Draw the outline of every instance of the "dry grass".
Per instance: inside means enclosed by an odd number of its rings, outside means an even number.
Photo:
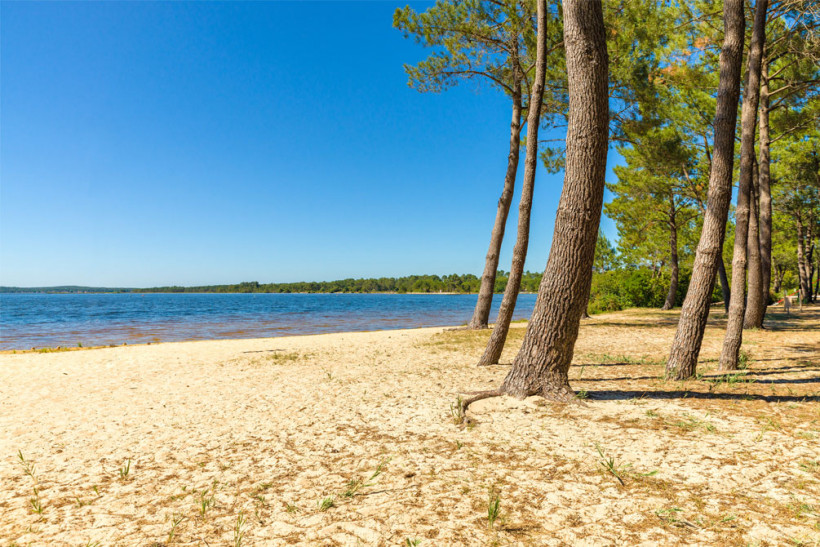
[[[432,329],[287,338],[166,344],[77,352],[0,355],[0,544],[196,545],[241,544],[393,545],[490,544],[556,545],[581,544],[818,545],[820,532],[820,307],[810,307],[798,315],[770,314],[771,329],[744,333],[749,368],[736,375],[720,375],[714,370],[721,343],[723,314],[716,311],[706,334],[698,379],[685,382],[662,381],[663,361],[674,334],[677,312],[631,310],[584,320],[570,377],[573,387],[586,393],[583,405],[558,406],[539,400],[488,399],[472,406],[477,426],[455,426],[448,410],[460,391],[495,387],[509,367],[474,367],[490,332]],[[526,326],[515,323],[502,362],[511,362]],[[34,483],[42,512],[31,509]],[[17,451],[36,469],[27,475]]]

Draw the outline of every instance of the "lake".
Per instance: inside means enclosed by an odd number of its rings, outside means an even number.
[[[0,294],[0,350],[64,346],[87,346],[192,340],[272,337],[292,335],[458,325],[466,324],[471,316],[478,295],[396,294],[126,294]],[[513,319],[529,318],[535,303],[536,294],[520,294]],[[495,295],[490,320],[494,321],[502,295]]]

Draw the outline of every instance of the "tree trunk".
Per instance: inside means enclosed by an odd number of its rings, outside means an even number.
[[[479,362],[479,366],[497,364],[503,350],[519,292],[528,248],[530,217],[538,155],[538,137],[541,108],[546,70],[546,25],[547,17],[546,8],[542,9],[539,1],[538,16],[538,34],[536,72],[530,95],[530,106],[527,119],[527,135],[525,168],[519,212],[517,237],[513,252],[512,264],[504,295],[490,339],[484,353]]]
[[[732,292],[725,336],[719,366],[720,371],[737,370],[739,352],[742,342],[743,323],[746,304],[746,274],[750,219],[751,213],[752,184],[755,156],[756,119],[759,99],[762,50],[765,39],[766,12],[768,0],[757,0],[748,61],[748,71],[741,116],[741,141],[740,170],[735,220],[735,237],[732,267]],[[758,235],[754,234],[755,248],[758,244]]]
[[[564,35],[569,95],[569,104],[564,185],[558,207],[552,243],[546,268],[539,289],[538,297],[521,349],[499,391],[520,398],[535,395],[562,402],[574,400],[574,393],[569,386],[568,374],[581,318],[590,294],[593,262],[603,200],[608,142],[608,58],[601,0],[563,0]],[[539,0],[540,11],[546,0]]]
[[[670,230],[670,267],[671,271],[669,288],[665,303],[662,307],[663,310],[669,310],[673,308],[675,304],[677,294],[679,277],[679,265],[678,254],[677,233],[676,212],[674,198],[674,193],[670,192],[670,203],[669,218],[668,222]]]
[[[745,20],[742,0],[725,0],[724,5],[724,22],[725,36],[720,58],[720,72],[715,120],[714,148],[707,201],[707,210],[693,266],[693,271],[687,294],[682,307],[679,323],[665,372],[667,378],[685,379],[694,375],[709,312],[712,291],[721,253],[732,190],[735,133],[743,52]],[[733,288],[732,293],[738,292],[742,288]]]
[[[762,327],[763,314],[765,310],[764,301],[764,294],[762,278],[762,266],[760,248],[758,195],[759,191],[759,176],[755,167],[753,174],[751,193],[751,205],[749,213],[749,222],[747,242],[748,266],[748,291],[743,325],[744,329]]]
[[[815,246],[814,241],[814,230],[815,220],[812,215],[809,220],[806,240],[809,247],[806,260],[806,267],[808,275],[807,277],[808,281],[807,286],[806,298],[805,302],[808,303],[814,302],[813,292],[811,287],[814,274],[814,261],[813,263]]]
[[[816,272],[817,270],[817,275],[815,283],[814,296],[816,302],[820,294],[820,253],[816,258],[815,267]]]
[[[799,215],[796,222],[797,232],[797,244],[798,272],[801,302],[808,303],[807,296],[809,289],[808,270],[806,256],[805,230],[803,224],[802,219]]]
[[[782,281],[785,273],[783,269],[777,266],[775,266],[774,288],[773,289],[775,294],[779,294],[781,290],[782,285]]]
[[[761,268],[763,299],[763,308],[759,326],[762,326],[770,296],[772,261],[771,263],[772,245],[772,205],[770,185],[770,146],[769,121],[768,62],[764,62],[762,66],[759,130],[760,149],[759,154],[759,186],[760,196],[759,200],[760,212],[760,242]]]
[[[507,169],[502,194],[498,202],[496,218],[492,231],[489,248],[485,261],[477,303],[468,328],[474,329],[483,329],[488,327],[488,322],[493,296],[500,251],[505,231],[508,215],[512,200],[519,159],[522,103],[520,78],[514,84],[512,119],[510,133],[510,144]]]
[[[727,275],[723,258],[723,248],[721,244],[720,255],[718,261],[718,273],[725,312],[728,312],[731,295],[730,287],[729,287]]]

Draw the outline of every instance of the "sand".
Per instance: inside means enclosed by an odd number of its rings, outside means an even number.
[[[584,405],[552,405],[537,399],[490,398],[472,406],[473,425],[456,425],[450,409],[460,392],[496,387],[509,366],[474,367],[489,333],[424,329],[266,339],[171,343],[63,352],[0,355],[0,545],[658,545],[662,544],[771,545],[820,544],[820,307],[811,307],[789,317],[774,312],[771,330],[745,333],[749,369],[727,378],[714,373],[722,336],[722,313],[716,310],[705,339],[700,379],[683,382],[661,381],[662,361],[674,334],[677,312],[630,311],[598,316],[583,323],[570,378]],[[502,363],[513,358],[526,325],[516,323]],[[499,517],[488,523],[488,500],[498,496]]]

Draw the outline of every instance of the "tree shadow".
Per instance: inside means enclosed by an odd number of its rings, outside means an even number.
[[[622,390],[604,390],[600,391],[587,391],[587,398],[592,400],[609,401],[621,401],[637,399],[658,400],[683,399],[716,400],[741,401],[761,401],[773,403],[796,402],[820,402],[820,396],[794,396],[751,394],[717,393],[682,390],[666,391]]]

